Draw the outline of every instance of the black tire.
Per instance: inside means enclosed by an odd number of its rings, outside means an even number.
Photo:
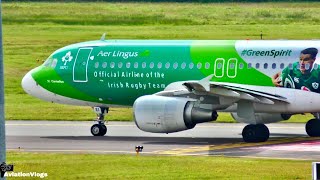
[[[100,136],[104,136],[107,132],[107,128],[103,123],[101,126],[101,131]]]
[[[257,142],[264,142],[268,140],[270,133],[269,134],[269,129],[263,124],[260,124],[256,125],[248,125],[244,128],[242,132],[243,140],[246,142],[254,143]]]
[[[94,136],[104,136],[106,134],[107,130],[106,126],[102,124],[94,124],[91,128],[91,134]]]
[[[313,119],[309,120],[306,124],[305,129],[307,134],[311,137],[320,137],[320,120],[318,119]]]
[[[270,135],[270,134],[269,130],[267,126],[263,124],[260,124],[256,125],[258,130],[258,134],[259,142],[264,142],[268,140]]]
[[[254,125],[249,125],[245,126],[245,127],[242,132],[243,140],[246,142],[254,142],[255,137],[256,135],[256,131],[254,129]]]

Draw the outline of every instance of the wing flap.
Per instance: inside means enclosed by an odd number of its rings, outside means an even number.
[[[234,90],[235,91],[244,93],[248,95],[250,95],[267,104],[274,104],[271,101],[275,100],[284,102],[288,103],[287,98],[284,97],[276,94],[271,94],[270,92],[261,90],[254,89],[250,89],[250,86],[245,87],[237,87],[236,84],[232,85],[228,84],[229,85],[225,85],[221,83],[216,83],[212,82],[211,87],[213,88],[219,86],[217,87],[222,87],[228,89]]]
[[[277,101],[288,103],[287,98],[281,96],[274,93],[274,94],[270,93],[269,91],[265,90],[262,88],[257,88],[257,86],[252,86],[227,83],[210,82],[212,75],[209,76],[199,81],[188,81],[183,83],[183,84],[189,92],[191,92],[197,95],[198,94],[205,94],[217,96],[221,96],[235,98],[241,100],[245,100],[257,103],[268,104],[272,105],[273,104]],[[208,88],[209,86],[209,90],[207,90]]]

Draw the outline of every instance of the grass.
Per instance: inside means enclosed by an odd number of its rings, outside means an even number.
[[[7,153],[7,164],[14,164],[14,172],[43,172],[47,173],[49,179],[311,179],[311,161],[280,160],[264,159],[234,158],[222,157],[198,157],[192,156],[188,157],[164,156],[146,156],[124,155],[78,154],[37,153],[13,152]]]
[[[63,120],[92,120],[95,116],[90,108],[54,104],[42,101],[25,94],[20,85],[23,75],[31,69],[37,66],[55,50],[69,44],[89,40],[99,39],[102,33],[107,32],[107,38],[118,39],[259,39],[261,30],[265,39],[315,39],[320,37],[320,32],[315,30],[320,28],[320,14],[313,12],[318,12],[320,8],[320,3],[194,3],[71,3],[50,3],[26,2],[24,3],[2,3],[5,77],[5,101],[6,119],[19,119],[28,120],[32,119]],[[132,120],[131,110],[127,108],[113,108],[110,114],[109,120]],[[221,114],[219,121],[233,122],[229,115]],[[297,117],[294,121],[306,122],[307,118]]]
[[[302,24],[311,23],[315,24],[320,21],[320,16],[316,13],[319,7],[319,3],[241,3],[216,3],[212,4],[208,3],[201,4],[193,3],[93,3],[88,3],[13,3],[4,5],[4,9],[7,14],[2,19],[8,24],[37,24],[41,23],[48,24],[75,25],[144,25],[162,25],[166,24],[173,25],[242,25],[254,24],[258,25],[265,24],[276,24],[280,25],[295,24]]]

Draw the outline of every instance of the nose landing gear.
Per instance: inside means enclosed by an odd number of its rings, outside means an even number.
[[[107,127],[103,124],[94,124],[91,128],[91,132],[93,136],[103,136],[105,135],[107,131]]]
[[[104,136],[107,132],[107,126],[106,128],[105,123],[106,121],[104,119],[106,113],[108,113],[109,109],[108,107],[94,107],[93,109],[94,111],[97,115],[96,124],[94,124],[91,128],[91,134],[94,136]]]

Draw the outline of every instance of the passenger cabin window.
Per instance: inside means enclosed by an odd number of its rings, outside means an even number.
[[[149,66],[151,70],[152,69],[154,68],[154,63],[152,61]]]
[[[138,62],[135,62],[134,64],[134,68],[137,69],[138,67]]]
[[[126,64],[126,68],[130,68],[131,65],[130,62],[127,62]]]
[[[173,65],[173,68],[176,69],[178,68],[178,63],[176,61]]]
[[[195,64],[191,63],[189,65],[189,69],[193,69],[194,65]]]
[[[293,64],[291,63],[288,65],[289,69],[293,69]]]
[[[260,63],[256,63],[256,67],[255,65],[256,69],[258,69],[260,68]]]
[[[104,70],[107,66],[107,62],[103,62],[102,64],[102,68],[104,68]]]
[[[197,65],[197,68],[200,69],[201,69],[202,65],[203,64],[199,62]]]
[[[98,68],[99,66],[99,62],[96,62],[95,64],[95,68]]]
[[[276,69],[276,63],[273,63],[272,65],[272,69]]]
[[[206,62],[208,63],[205,63],[205,69],[209,69],[210,67],[210,63]]]
[[[281,63],[280,65],[280,69],[284,69],[284,63]]]
[[[144,62],[143,61],[142,66],[143,69],[146,68],[146,62]]]
[[[185,69],[186,65],[186,63],[184,61],[181,65],[181,69]]]
[[[248,69],[251,69],[252,68],[252,64],[250,63],[248,63]]]
[[[162,68],[162,63],[160,61],[157,66],[159,70],[160,69]]]
[[[222,67],[222,63],[219,62],[217,66],[217,69],[221,69]]]
[[[318,69],[318,64],[314,63],[313,67],[314,69]]]
[[[244,64],[242,63],[239,64],[239,69],[243,69],[244,68]]]
[[[268,64],[266,62],[264,65],[264,69],[267,69],[268,68]]]
[[[165,65],[165,68],[168,69],[170,68],[170,63],[168,61]]]
[[[110,63],[110,68],[114,68],[115,67],[115,63],[113,62]]]
[[[118,68],[122,68],[123,64],[124,63],[120,62],[118,64]]]
[[[234,65],[235,67],[234,63],[230,63],[229,65],[229,69],[234,69],[235,68]]]

